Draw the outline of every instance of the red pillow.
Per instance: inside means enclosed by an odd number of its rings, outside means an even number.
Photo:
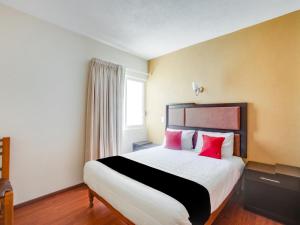
[[[223,137],[213,137],[205,135],[203,135],[203,146],[201,151],[199,155],[213,158],[220,159],[221,159],[221,150],[223,142],[226,139]]]
[[[166,130],[165,132],[166,142],[165,147],[171,149],[177,150],[181,150],[182,149],[182,145],[181,141],[182,131],[170,131]]]

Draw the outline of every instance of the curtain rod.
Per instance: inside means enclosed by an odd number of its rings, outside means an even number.
[[[89,61],[95,60],[99,60],[105,62],[114,64],[123,66],[125,69],[125,70],[129,72],[141,74],[148,77],[149,75],[149,73],[143,72],[133,69],[129,68],[124,65],[108,60],[106,60],[99,58],[94,57]]]

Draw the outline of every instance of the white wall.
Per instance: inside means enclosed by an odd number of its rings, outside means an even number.
[[[82,182],[82,178],[84,135],[84,130],[87,71],[89,60],[94,57],[120,64],[139,71],[147,72],[147,62],[144,60],[77,34],[68,31],[2,5],[0,5],[0,136],[11,136],[11,179],[15,193],[15,204],[23,202]]]
[[[133,129],[129,129],[124,131],[123,134],[123,138],[122,147],[123,153],[127,153],[132,151],[132,146],[133,142],[140,141],[148,140],[147,139],[147,133],[146,126],[145,128]]]

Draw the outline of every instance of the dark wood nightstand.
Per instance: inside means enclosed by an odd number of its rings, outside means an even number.
[[[136,151],[149,148],[159,146],[159,145],[151,143],[153,142],[145,141],[139,141],[141,142],[137,142],[133,143],[133,147],[132,145],[133,151]]]
[[[245,169],[243,180],[244,205],[246,209],[258,213],[287,224],[300,225],[300,168],[277,164],[275,165],[271,165],[254,162],[248,162]]]

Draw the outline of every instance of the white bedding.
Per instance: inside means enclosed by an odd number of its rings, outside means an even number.
[[[181,203],[169,196],[123,175],[96,161],[90,161],[85,164],[84,171],[84,181],[88,186],[102,197],[126,217],[137,225],[190,225],[188,212]],[[220,160],[201,156],[192,151],[179,150],[179,151],[166,149],[161,146],[122,155],[127,158],[181,177],[194,181],[206,187],[210,194],[211,208],[211,212],[218,208],[231,191],[241,175],[244,167],[244,163],[240,157],[234,157],[224,158]]]

